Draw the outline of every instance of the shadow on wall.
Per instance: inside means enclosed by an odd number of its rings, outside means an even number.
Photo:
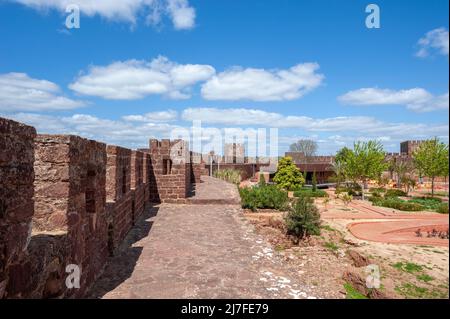
[[[88,294],[88,298],[95,299],[101,298],[110,291],[119,286],[131,276],[135,268],[137,261],[142,253],[143,247],[134,247],[133,245],[149,235],[151,229],[153,224],[153,220],[149,220],[157,215],[159,208],[150,206],[145,209],[143,214],[136,220],[136,226],[132,228],[121,245],[118,248],[114,257],[110,257],[104,272],[96,282],[91,290]]]

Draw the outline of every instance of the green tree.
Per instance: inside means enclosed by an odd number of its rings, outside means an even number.
[[[449,160],[448,145],[441,142],[436,138],[422,142],[413,154],[413,160],[417,169],[422,176],[426,176],[431,178],[432,184],[432,196],[434,196],[435,178],[439,176],[443,176],[447,177],[449,173],[449,169],[448,162]]]
[[[299,197],[297,201],[289,211],[284,218],[287,230],[288,235],[293,235],[296,243],[298,243],[299,239],[312,235],[320,235],[320,214],[317,208],[309,197]]]
[[[379,180],[383,172],[387,167],[387,163],[385,163],[385,153],[380,142],[371,140],[367,142],[355,142],[354,145],[353,151],[347,152],[345,160],[345,167],[346,175],[353,181],[361,185],[362,191],[362,198],[364,201],[364,191],[367,187],[367,182],[372,179]]]
[[[349,157],[353,152],[352,150],[346,147],[343,147],[342,149],[338,151],[335,157],[335,162],[341,164],[345,164],[347,161]]]
[[[393,171],[396,173],[397,179],[397,187],[401,189],[403,181],[406,180],[407,175],[413,171],[414,169],[412,162],[408,160],[397,159],[399,160],[395,160],[392,166]]]
[[[336,154],[332,168],[334,172],[334,176],[332,180],[336,181],[336,188],[339,188],[340,184],[346,181],[347,177],[347,169],[346,171],[347,164],[349,157],[353,151],[350,149],[346,147],[345,147],[340,150]]]
[[[273,179],[277,186],[283,189],[290,191],[297,189],[304,184],[305,180],[301,172],[294,163],[291,157],[284,157],[279,160],[278,165],[277,171]]]

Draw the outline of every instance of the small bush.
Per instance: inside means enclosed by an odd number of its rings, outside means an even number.
[[[444,214],[449,214],[449,207],[448,203],[441,203],[438,207],[436,211],[439,213]]]
[[[353,201],[353,196],[351,194],[347,193],[343,193],[339,198],[343,201],[346,206],[351,203],[352,199]]]
[[[396,189],[388,189],[385,194],[385,197],[400,197],[407,196],[406,192],[402,191],[404,190]]]
[[[335,193],[338,195],[342,193],[346,193],[349,195],[357,197],[362,195],[362,189],[360,185],[355,183],[354,184],[344,185],[337,187]]]
[[[263,186],[257,186],[250,188],[243,188],[239,190],[241,198],[241,203],[242,207],[256,211],[257,209],[261,209],[268,208],[266,209],[286,210],[288,203],[288,197],[286,192],[277,188],[276,186],[272,185],[267,185]]]
[[[311,189],[301,189],[294,192],[294,194],[295,197],[328,197],[328,195],[325,191],[317,189],[316,191],[315,191]]]
[[[382,193],[378,191],[375,191],[371,193],[371,197],[374,198],[383,198],[383,197]]]
[[[213,176],[222,180],[224,180],[230,183],[236,184],[239,185],[241,181],[241,171],[237,170],[229,169],[222,169],[224,170],[216,171],[214,172]]]
[[[386,189],[382,187],[378,187],[376,188],[370,188],[369,191],[371,193],[376,193],[374,192],[381,193],[385,193],[386,191]]]
[[[306,197],[299,197],[293,206],[286,215],[285,218],[286,227],[288,235],[294,236],[296,243],[300,239],[307,237],[311,235],[320,235],[320,215],[318,210],[310,198]]]
[[[378,206],[382,206],[380,205],[376,205],[380,202],[384,200],[383,197],[380,197],[374,196],[373,195],[367,198],[367,199],[375,205]]]

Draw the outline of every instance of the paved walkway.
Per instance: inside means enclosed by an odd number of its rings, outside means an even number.
[[[255,233],[252,226],[246,222],[239,205],[180,205],[164,204],[148,210],[128,236],[117,256],[113,258],[102,276],[92,290],[91,298],[310,298],[319,297],[311,289],[296,282],[269,245],[264,239]],[[223,196],[228,196],[227,192],[222,192]]]
[[[240,197],[236,186],[230,183],[226,183],[216,178],[208,176],[201,176],[201,183],[194,184],[192,197],[188,199],[188,204],[224,204],[239,205],[240,201]]]

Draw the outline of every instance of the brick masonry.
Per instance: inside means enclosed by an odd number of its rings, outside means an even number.
[[[134,194],[131,188],[131,157],[132,151],[121,147],[108,145],[107,148],[107,163],[106,186],[106,208],[108,216],[108,245],[109,253],[112,255],[119,244],[125,237],[127,233],[131,228],[133,223],[133,217],[132,206]]]
[[[28,251],[28,260],[14,269],[9,289],[10,297],[43,298],[82,297],[101,273],[108,257],[107,242],[107,218],[105,210],[106,194],[105,184],[106,178],[106,146],[107,145],[75,136],[61,135],[38,135],[35,140],[35,159],[34,166],[35,176],[34,187],[35,191],[34,202],[33,230]],[[65,282],[67,265],[78,265],[81,271],[80,289],[67,289]]]
[[[144,180],[144,153],[140,151],[132,151],[131,158],[131,190],[133,191],[132,210],[132,224],[134,225],[136,218],[144,211],[145,205],[145,198],[146,196]]]
[[[150,152],[152,161],[153,175],[150,181],[150,201],[154,202],[177,203],[185,203],[190,190],[191,180],[191,165],[188,159],[189,155],[186,143],[181,140],[177,140],[171,141],[166,139],[161,141],[150,139]]]
[[[31,227],[31,223],[34,211],[33,198],[33,188],[34,174],[33,170],[34,156],[34,146],[33,142],[36,132],[34,128],[12,121],[0,118],[0,298],[9,296],[8,287],[11,286],[11,271],[23,264],[27,256],[26,250],[28,245]]]
[[[85,296],[90,287],[101,274],[108,260],[133,226],[134,221],[144,210],[147,203],[156,202],[187,203],[193,183],[200,181],[200,175],[209,173],[204,163],[191,164],[187,143],[181,140],[150,140],[150,148],[134,151],[121,147],[105,144],[71,135],[37,135],[34,128],[0,117],[0,298],[73,298]],[[68,265],[77,265],[81,270],[80,289],[71,289],[66,287],[67,269]]]

